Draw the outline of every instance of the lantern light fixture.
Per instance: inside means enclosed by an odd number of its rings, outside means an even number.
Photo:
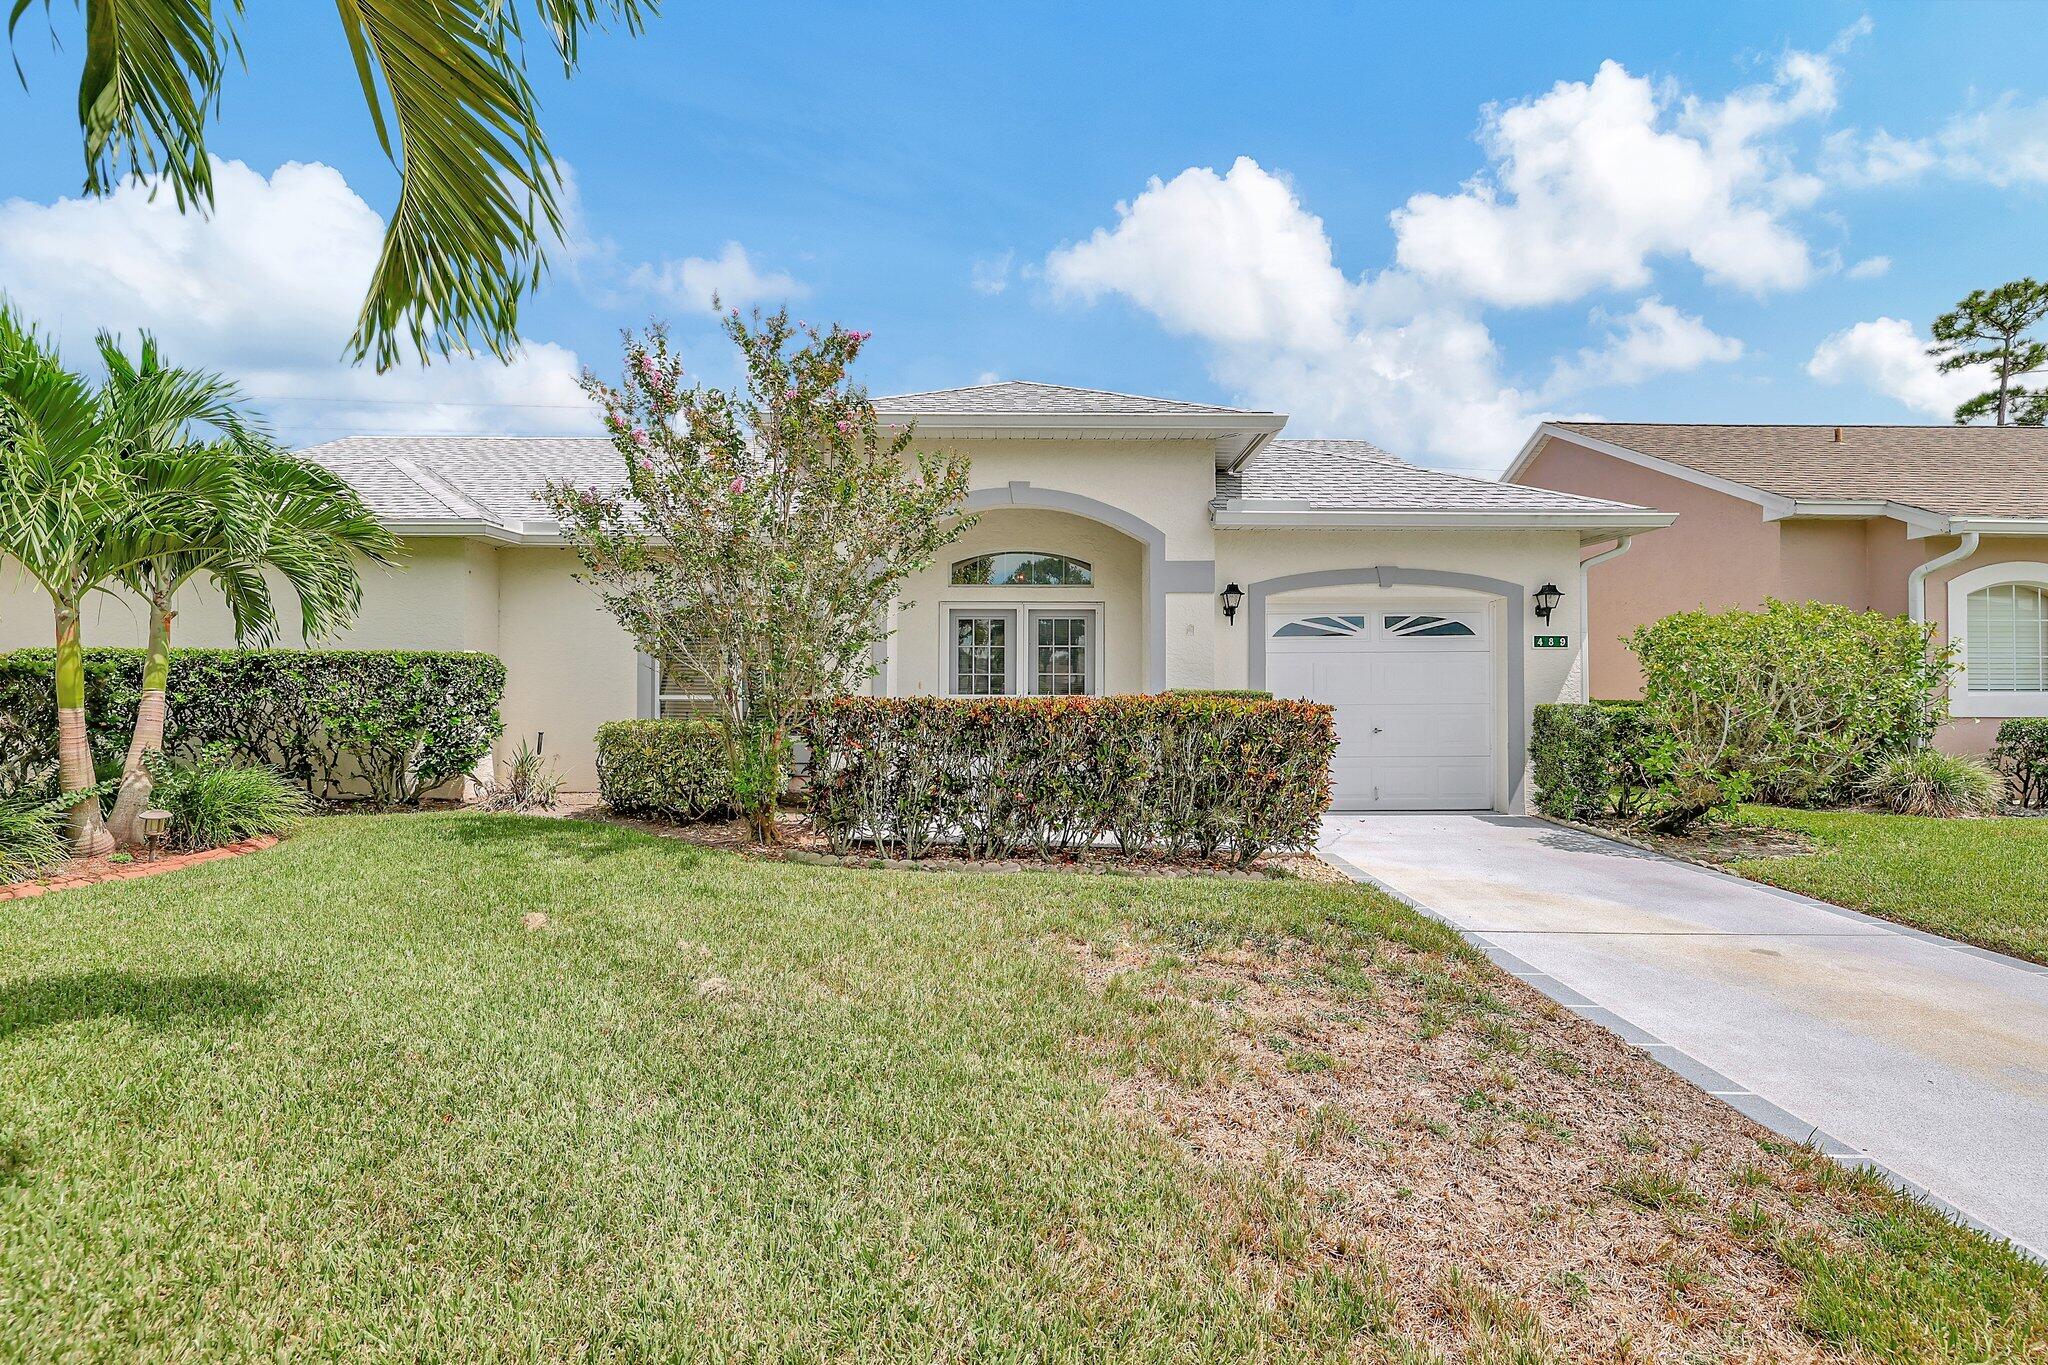
[[[1556,584],[1547,582],[1534,593],[1534,610],[1538,618],[1547,622],[1560,602],[1563,594]]]
[[[1233,582],[1224,587],[1219,596],[1226,622],[1233,622],[1245,594],[1237,583]]]

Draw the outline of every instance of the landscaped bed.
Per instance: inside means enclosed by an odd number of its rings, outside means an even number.
[[[8,905],[0,935],[0,1357],[332,1357],[1278,1359],[1449,1354],[1510,1358],[2017,1358],[2048,1342],[2048,1276],[1987,1241],[1764,1133],[1598,1030],[1554,1010],[1434,925],[1363,888],[1289,881],[902,873],[811,867],[736,855],[591,822],[461,814],[319,820],[268,854]]]
[[[1844,906],[2033,961],[2048,963],[2048,820],[2038,816],[1938,819],[1862,811],[1809,811],[1747,805],[1729,824],[1703,827],[1691,838],[1656,842],[1672,851],[1707,859],[1749,877]]]

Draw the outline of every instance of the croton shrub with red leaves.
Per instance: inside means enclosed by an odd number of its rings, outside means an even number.
[[[1123,851],[1247,863],[1269,849],[1307,848],[1330,801],[1329,769],[1337,741],[1330,707],[1303,702],[1199,695],[1055,698],[836,698],[812,704],[799,725],[809,751],[812,817],[839,851],[864,840],[911,858],[944,844],[976,858],[1057,857],[1109,836]]]

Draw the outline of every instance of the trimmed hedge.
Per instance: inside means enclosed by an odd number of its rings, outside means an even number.
[[[1586,821],[1614,813],[1628,819],[1642,809],[1654,784],[1648,773],[1649,749],[1643,702],[1635,701],[1599,701],[1588,703],[1548,703],[1534,707],[1531,746],[1536,806],[1545,813],[1559,818]]]
[[[836,698],[813,706],[799,729],[811,755],[812,817],[840,852],[863,837],[916,858],[936,844],[958,844],[970,857],[1054,856],[1109,836],[1125,851],[1155,850],[1171,858],[1212,858],[1226,851],[1243,865],[1270,848],[1307,847],[1330,800],[1329,765],[1337,743],[1331,708],[1311,703],[1183,694],[1081,698]]]
[[[322,802],[357,793],[380,805],[415,804],[423,793],[470,772],[504,728],[497,709],[506,678],[503,663],[492,655],[464,652],[252,650],[172,650],[165,751],[189,759],[209,749],[280,772]],[[50,785],[56,767],[53,650],[35,649],[0,653],[0,793],[35,793]],[[88,649],[85,653],[89,737],[97,765],[119,764],[132,733],[144,655],[139,649]]]
[[[689,821],[734,813],[731,771],[722,723],[707,719],[648,719],[606,722],[598,728],[596,739],[600,796],[611,809],[623,815]]]
[[[1993,760],[2005,778],[2014,801],[2024,808],[2048,808],[2048,718],[2013,718],[2002,722],[1991,752]]]

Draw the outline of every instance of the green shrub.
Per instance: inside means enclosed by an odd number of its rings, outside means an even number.
[[[2003,784],[1998,773],[1983,761],[1971,757],[1948,754],[1931,748],[1912,753],[1894,755],[1879,762],[1861,782],[1861,790],[1869,799],[1899,814],[1950,817],[1995,811]]]
[[[1768,602],[1762,611],[1682,612],[1638,629],[1628,640],[1644,671],[1645,762],[1656,788],[1657,820],[1665,828],[1682,829],[1709,812],[1749,798],[1790,805],[1822,804],[1847,798],[1881,755],[1919,750],[1944,715],[1943,687],[1950,669],[1950,651],[1930,647],[1930,627],[1876,612],[1860,613],[1832,604]]]
[[[2005,778],[2014,802],[2026,808],[2048,808],[2048,717],[2011,718],[2002,723],[1992,750],[1992,757]]]
[[[415,804],[423,793],[471,771],[503,729],[497,710],[505,679],[503,663],[491,655],[463,652],[251,650],[174,650],[171,655],[165,752],[189,758],[212,746],[285,775],[322,802],[357,793],[380,805]],[[0,795],[40,791],[48,785],[55,770],[55,716],[51,650],[33,649],[0,654]],[[99,764],[120,763],[133,725],[143,657],[138,649],[85,650],[89,739]]]
[[[192,759],[158,759],[152,766],[152,805],[170,813],[169,844],[184,851],[221,847],[259,834],[284,834],[304,812],[308,800],[302,791],[269,767],[247,763],[232,756],[223,746],[214,746]]]
[[[67,858],[67,844],[64,834],[65,806],[53,801],[0,803],[0,884],[24,881],[60,864]]]
[[[814,705],[801,729],[811,755],[812,816],[838,849],[864,838],[916,858],[938,843],[956,844],[970,856],[1055,855],[1110,836],[1125,850],[1151,849],[1170,857],[1213,857],[1226,850],[1244,864],[1268,849],[1311,844],[1329,797],[1329,764],[1337,742],[1330,708],[1303,702],[1183,694],[1155,696],[966,699],[841,697]]]
[[[1537,806],[1543,813],[1564,819],[1589,820],[1607,813],[1616,765],[1608,716],[1601,707],[1588,703],[1546,703],[1534,707],[1530,745]]]
[[[1627,820],[1641,811],[1653,785],[1647,773],[1647,734],[1642,703],[1633,701],[1598,701],[1590,703],[1548,703],[1534,708],[1531,745],[1537,809],[1563,819],[1592,820],[1612,812]]]
[[[1168,688],[1163,695],[1174,696],[1200,696],[1263,700],[1272,699],[1273,693],[1267,690],[1243,688]]]
[[[600,726],[596,738],[600,796],[611,809],[623,815],[689,821],[736,813],[731,767],[722,723],[707,719],[652,719],[608,722]]]
[[[562,782],[552,763],[532,744],[523,738],[504,770],[483,786],[476,803],[481,810],[501,812],[523,812],[535,810],[551,810],[555,806]]]

